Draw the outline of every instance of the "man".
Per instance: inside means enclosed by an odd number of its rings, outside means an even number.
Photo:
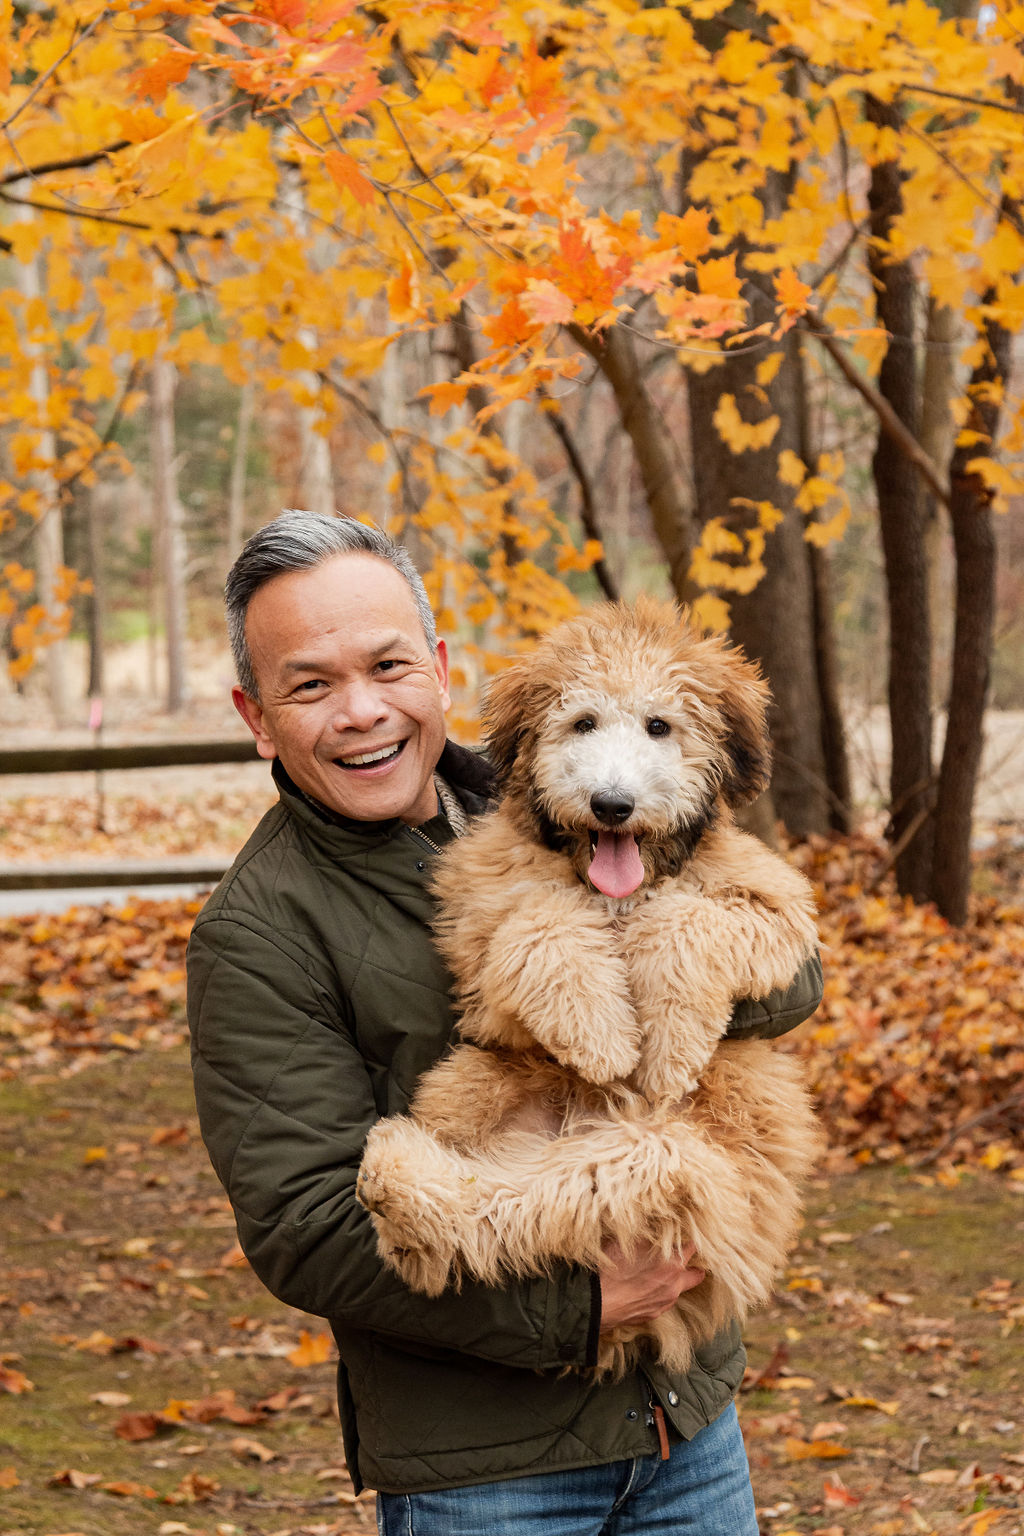
[[[655,1367],[597,1385],[588,1371],[601,1329],[657,1316],[702,1278],[691,1249],[667,1263],[648,1253],[611,1252],[601,1277],[572,1268],[498,1289],[469,1284],[433,1300],[411,1293],[378,1260],[370,1219],[355,1200],[354,1185],[365,1136],[376,1117],[404,1110],[419,1076],[444,1052],[452,1029],[445,971],[430,942],[429,872],[442,847],[489,804],[491,776],[482,758],[445,740],[449,666],[421,583],[406,553],[379,532],[347,520],[293,511],[253,535],[228,576],[228,626],[239,679],[233,696],[281,793],[196,921],[189,951],[189,1010],[197,1100],[204,1139],[235,1211],[240,1240],[257,1275],[285,1302],[329,1320],[339,1347],[339,1401],[347,1460],[355,1485],[377,1487],[380,1529],[388,1536],[495,1536],[531,1529],[553,1536],[692,1532],[696,1536],[757,1536],[749,1476],[732,1400],[745,1358],[736,1327],[701,1349],[685,1377]],[[784,996],[738,1007],[732,1033],[779,1034],[810,1014],[820,999],[820,970],[815,959]]]

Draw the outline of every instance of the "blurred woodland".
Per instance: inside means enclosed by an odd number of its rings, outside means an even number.
[[[853,808],[845,727],[851,708],[885,707],[892,735],[887,828],[899,891],[963,923],[969,890],[971,821],[986,705],[1024,706],[1023,420],[1018,367],[1024,306],[1024,5],[963,0],[660,5],[641,0],[441,4],[428,0],[248,0],[235,8],[202,0],[14,0],[0,14],[0,613],[10,681],[58,726],[85,721],[88,697],[104,697],[114,644],[144,640],[152,655],[145,686],[177,714],[189,704],[188,642],[220,634],[219,589],[244,535],[288,504],[372,518],[408,542],[460,663],[457,731],[470,737],[477,689],[505,654],[583,601],[647,589],[675,595],[758,657],[774,690],[775,775],[767,811],[796,839],[850,831]],[[88,664],[72,667],[70,635]]]

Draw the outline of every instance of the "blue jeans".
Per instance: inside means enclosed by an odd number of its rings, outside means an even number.
[[[656,1455],[566,1471],[557,1471],[465,1487],[410,1494],[377,1494],[377,1519],[379,1536],[514,1536],[531,1531],[537,1536],[759,1536],[745,1450],[733,1404],[721,1416],[690,1440],[674,1444],[667,1462]]]

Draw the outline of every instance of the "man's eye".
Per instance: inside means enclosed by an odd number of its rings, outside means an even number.
[[[295,693],[310,693],[322,689],[325,685],[322,679],[312,679],[305,681],[297,686]]]

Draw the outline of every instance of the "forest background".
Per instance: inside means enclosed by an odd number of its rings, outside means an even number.
[[[1012,760],[1024,703],[1024,342],[1024,5],[843,0],[439,4],[429,0],[0,2],[0,626],[7,662],[0,700],[8,741],[223,734],[230,719],[219,591],[244,536],[289,504],[373,519],[409,545],[457,657],[455,733],[473,740],[478,692],[507,656],[583,602],[646,590],[688,602],[702,625],[730,629],[772,684],[775,774],[758,821],[816,881],[828,980],[824,1008],[799,1041],[831,1137],[827,1175],[907,1178],[870,1197],[891,1214],[911,1187],[955,1195],[964,1178],[990,1219],[973,1259],[944,1226],[937,1270],[1008,1339],[1024,1320],[1015,1280],[981,1269],[1003,1233],[1019,1229],[1024,1170],[1024,919],[1017,786],[976,811],[985,731]],[[181,1070],[181,949],[194,907],[183,901],[7,921],[0,975],[0,1088],[34,1125],[77,1114],[69,1082],[114,1053],[129,1084],[138,1053],[165,1048],[149,1087]],[[902,1495],[785,1484],[765,1528],[998,1532],[1020,1528],[1019,1369],[962,1357],[1003,1418],[929,1468],[917,1439],[901,1450],[905,1476],[934,1478]],[[192,790],[46,796],[42,783],[6,793],[0,852],[8,863],[80,854],[234,852],[268,797],[233,773]],[[829,1277],[813,1244],[786,1284],[821,1320],[823,1363],[839,1312],[854,1330],[898,1318],[912,1290],[894,1246],[888,1272]],[[39,1348],[51,1395],[79,1344],[41,1346],[29,1262],[0,1297],[16,1316],[0,1388],[20,1397],[18,1350]],[[942,1290],[920,1300],[906,1392],[929,1429],[957,1329],[925,1328]],[[99,1144],[52,1165],[123,1197],[132,1174]],[[25,1528],[50,1533],[18,1451],[1,1471]],[[831,1457],[826,1409],[780,1459],[791,1470]],[[866,721],[887,767],[881,777],[849,752]],[[146,1292],[113,1258],[86,1285]],[[817,1208],[825,1254],[861,1233],[833,1232],[827,1185]],[[53,1239],[93,1218],[51,1211],[48,1181],[39,1190]],[[158,1123],[123,1146],[183,1144]],[[846,1400],[891,1406],[882,1382]],[[798,1428],[788,1406],[768,1435]]]

